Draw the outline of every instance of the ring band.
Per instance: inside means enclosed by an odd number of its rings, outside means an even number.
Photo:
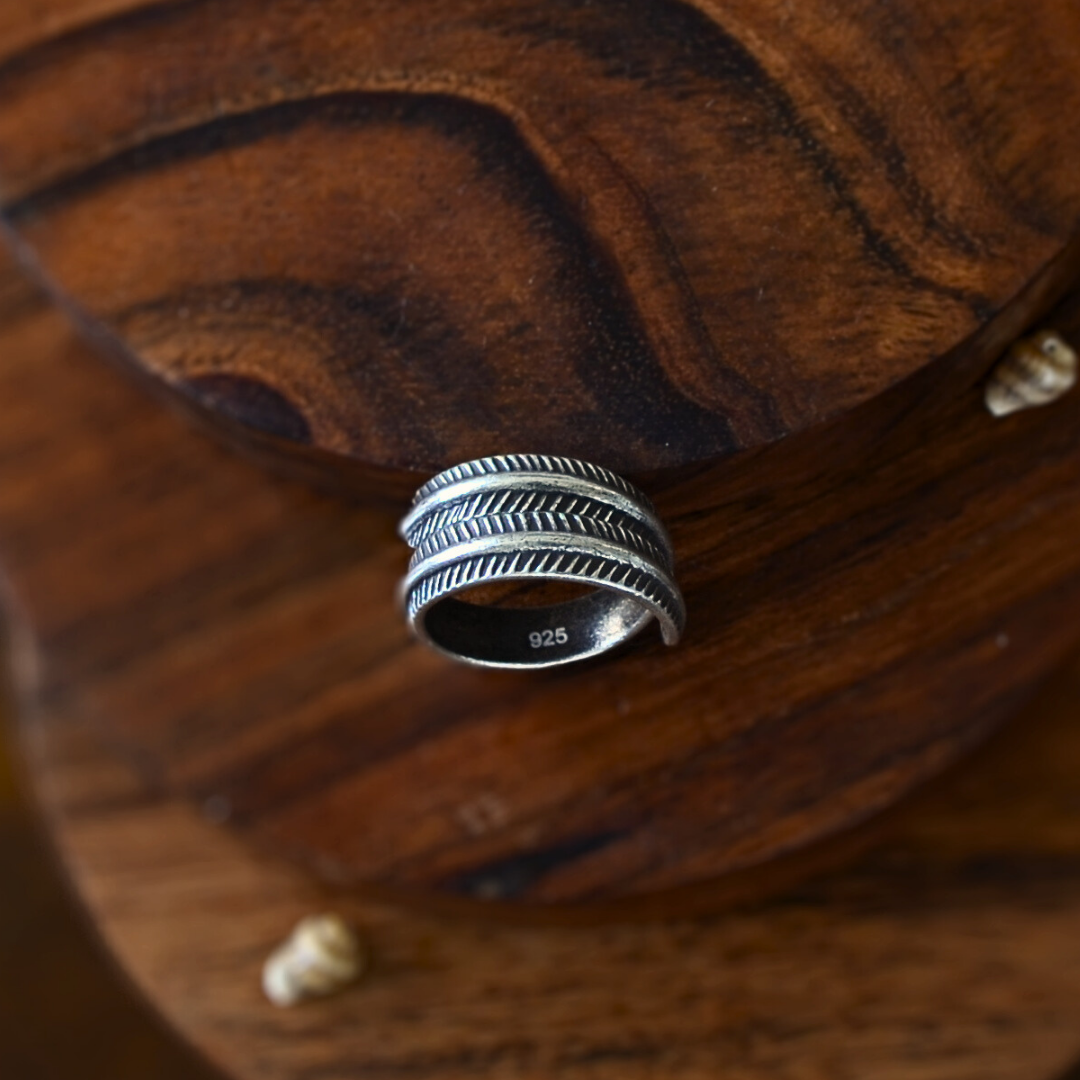
[[[408,622],[415,635],[441,652],[468,664],[502,668],[539,668],[563,664],[601,654],[631,638],[655,617],[666,645],[677,644],[685,623],[685,605],[674,579],[672,543],[645,494],[619,476],[586,462],[544,455],[507,455],[479,459],[445,470],[419,489],[399,531],[415,552],[400,590]],[[458,597],[477,586],[516,581],[564,581],[593,587],[587,595],[542,607],[482,606]]]

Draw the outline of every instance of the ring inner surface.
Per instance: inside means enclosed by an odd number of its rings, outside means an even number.
[[[453,598],[447,598],[429,608],[424,617],[424,630],[432,643],[446,652],[482,663],[513,667],[546,666],[605,651],[634,635],[654,616],[650,610],[633,597],[606,589],[597,589],[587,595],[561,603],[540,607],[511,607],[483,606]]]

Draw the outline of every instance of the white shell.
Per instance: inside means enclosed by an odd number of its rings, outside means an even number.
[[[329,996],[358,980],[366,966],[366,953],[358,933],[343,919],[334,913],[308,916],[299,922],[289,937],[266,961],[262,975],[262,989],[271,1002],[283,1008],[314,998]]]
[[[1076,385],[1078,374],[1078,354],[1053,330],[1044,330],[1015,343],[991,375],[985,389],[985,401],[988,409],[995,417],[1002,417],[1021,410],[1050,403],[1061,397]]]

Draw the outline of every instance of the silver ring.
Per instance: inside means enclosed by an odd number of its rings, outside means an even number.
[[[479,666],[516,669],[550,667],[596,656],[630,639],[655,617],[666,645],[677,644],[685,623],[685,604],[673,576],[673,553],[670,540],[646,495],[614,473],[582,461],[544,455],[507,455],[479,459],[445,470],[419,489],[399,531],[414,551],[400,594],[410,627],[418,638],[457,660]],[[512,582],[568,582],[591,587],[588,594],[538,608],[472,604],[459,595],[480,586]]]

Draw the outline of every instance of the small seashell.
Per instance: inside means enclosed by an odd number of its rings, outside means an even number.
[[[308,916],[299,922],[289,937],[267,960],[263,967],[262,984],[264,992],[273,1004],[287,1008],[309,999],[332,995],[359,979],[366,966],[366,953],[359,935],[344,919],[334,913]]]
[[[1002,417],[1021,410],[1050,403],[1061,397],[1076,385],[1078,373],[1078,355],[1059,334],[1051,330],[1043,330],[1031,336],[1017,341],[993,371],[985,388],[985,401],[988,409],[995,417]]]

